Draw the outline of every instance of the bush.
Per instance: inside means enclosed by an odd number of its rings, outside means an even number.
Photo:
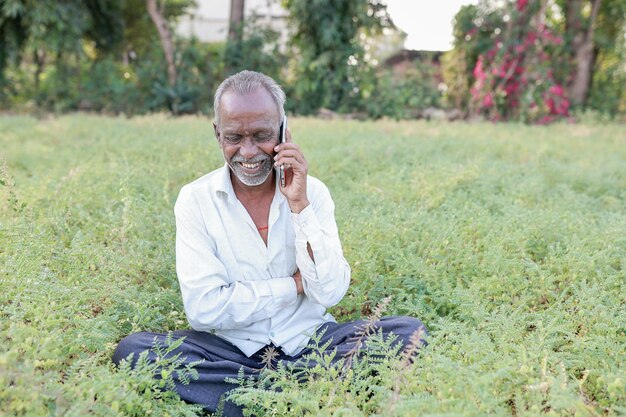
[[[441,96],[434,73],[434,68],[430,65],[417,62],[402,75],[389,70],[384,70],[379,73],[376,78],[373,91],[364,97],[364,107],[369,116],[373,118],[388,117],[396,119],[407,119],[419,117],[421,110],[430,107],[439,107],[441,103]]]

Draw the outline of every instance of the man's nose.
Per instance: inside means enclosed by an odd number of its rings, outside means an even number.
[[[240,152],[241,156],[247,159],[254,157],[258,152],[258,147],[255,140],[251,138],[245,138],[242,143],[240,148]]]

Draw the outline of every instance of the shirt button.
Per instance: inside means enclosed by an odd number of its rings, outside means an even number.
[[[272,330],[270,333],[270,337],[275,337],[275,334]]]

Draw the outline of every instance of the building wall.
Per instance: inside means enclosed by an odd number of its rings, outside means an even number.
[[[181,18],[175,32],[181,36],[190,38],[195,37],[201,41],[206,42],[221,42],[227,40],[230,9],[230,0],[197,0],[197,6],[189,10],[187,14]],[[245,0],[245,18],[256,14],[261,22],[268,25],[273,29],[284,35],[287,29],[287,12],[282,8],[277,0]]]

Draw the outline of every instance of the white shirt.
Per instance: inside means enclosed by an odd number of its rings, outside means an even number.
[[[237,198],[232,187],[229,169],[226,165],[182,187],[175,206],[176,224],[176,268],[187,318],[192,328],[199,331],[209,331],[231,342],[249,357],[270,343],[280,347],[286,354],[293,356],[303,349],[320,324],[335,320],[325,309],[340,302],[349,287],[350,269],[343,255],[334,215],[334,204],[327,188],[321,181],[309,176],[307,180],[307,196],[310,203],[300,214],[291,213],[288,203],[277,184],[269,215],[267,247],[247,211]],[[299,267],[305,294],[298,296],[293,275]],[[307,251],[307,241],[311,247],[315,261],[311,259]]]

